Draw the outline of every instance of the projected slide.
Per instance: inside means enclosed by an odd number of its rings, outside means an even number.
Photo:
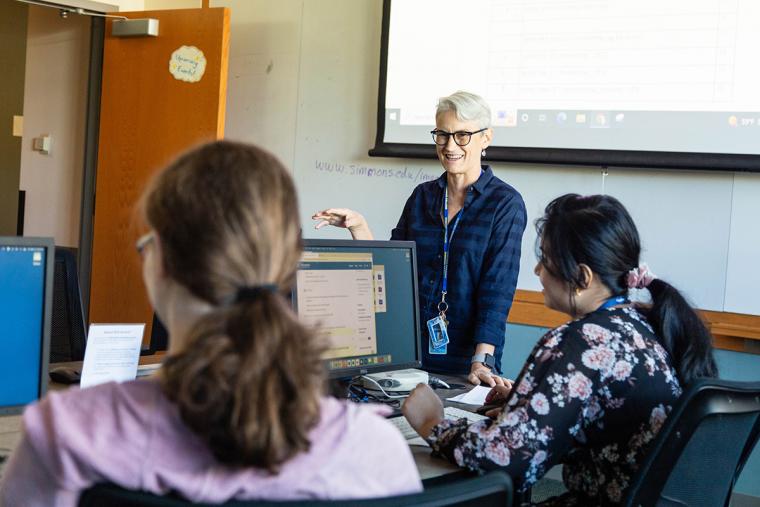
[[[436,99],[462,88],[483,95],[492,107],[495,146],[516,147],[740,154],[760,154],[760,67],[757,56],[760,43],[760,3],[756,0],[471,0],[466,2],[446,0],[392,1],[388,37],[386,82],[384,143],[430,144]]]
[[[328,337],[329,349],[325,355],[326,359],[377,354],[377,338],[375,320],[375,293],[373,281],[372,253],[308,252],[304,252],[297,274],[297,295],[299,316],[306,324],[319,327],[320,331]]]

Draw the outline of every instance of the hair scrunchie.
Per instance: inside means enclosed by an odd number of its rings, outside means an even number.
[[[650,292],[647,288],[652,281],[658,277],[651,271],[646,263],[642,263],[637,267],[630,270],[626,275],[626,285],[628,288],[628,300],[633,303],[648,304],[652,304],[652,297]]]
[[[642,289],[647,287],[651,282],[658,277],[655,274],[651,272],[647,264],[643,263],[637,267],[630,270],[626,276],[626,284],[629,289]]]
[[[261,284],[263,285],[251,286],[245,286],[238,288],[234,299],[234,303],[247,302],[258,300],[263,295],[267,293],[273,293],[278,290],[278,286],[275,284]]]

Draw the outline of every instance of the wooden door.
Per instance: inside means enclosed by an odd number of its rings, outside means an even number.
[[[89,315],[90,322],[107,323],[146,322],[145,340],[149,338],[152,313],[142,281],[140,259],[134,248],[135,241],[144,227],[136,210],[136,204],[149,178],[179,154],[200,143],[221,138],[223,134],[229,45],[229,10],[225,8],[195,9],[122,13],[129,18],[154,18],[159,20],[159,35],[155,37],[118,38],[111,35],[111,19],[106,23],[93,232]],[[173,52],[184,46],[199,48],[206,60],[205,71],[199,81],[191,82],[175,78],[170,69]],[[192,48],[182,54],[199,55]]]
[[[16,117],[22,117],[24,106],[25,69],[26,58],[28,6],[9,0],[0,0],[0,67],[3,73],[0,83],[0,236],[13,236],[17,234],[22,142],[21,134],[16,131]]]

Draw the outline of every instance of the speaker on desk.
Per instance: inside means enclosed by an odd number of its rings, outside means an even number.
[[[53,298],[50,347],[50,362],[83,361],[86,342],[86,331],[76,264],[75,250],[63,247],[55,247]]]

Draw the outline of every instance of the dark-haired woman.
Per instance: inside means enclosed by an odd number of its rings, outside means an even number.
[[[506,468],[522,491],[531,486],[552,466],[562,463],[567,494],[551,501],[559,505],[602,505],[619,503],[648,448],[680,395],[683,386],[697,377],[717,375],[709,331],[675,288],[651,274],[646,266],[639,264],[640,244],[636,227],[622,204],[613,197],[566,195],[551,202],[537,225],[541,253],[535,271],[541,280],[546,306],[569,314],[574,320],[547,333],[539,340],[511,390],[498,386],[490,394],[491,401],[503,401],[505,405],[494,414],[495,419],[468,425],[467,420],[445,420],[438,398],[425,386],[417,387],[403,407],[412,426],[440,453],[461,466],[476,470]]]
[[[193,501],[222,502],[231,499],[353,498],[383,496],[420,491],[421,485],[411,452],[399,432],[371,408],[341,402],[322,396],[323,376],[321,346],[299,322],[279,292],[290,287],[300,255],[300,238],[295,189],[287,170],[271,155],[255,147],[217,141],[184,155],[155,179],[143,198],[143,210],[150,231],[137,242],[143,261],[143,276],[151,302],[169,331],[172,343],[160,375],[154,379],[98,386],[84,390],[53,393],[24,413],[24,436],[6,469],[0,494],[2,505],[47,506],[76,506],[81,491],[98,482],[112,482],[127,488],[163,494],[173,491]]]

